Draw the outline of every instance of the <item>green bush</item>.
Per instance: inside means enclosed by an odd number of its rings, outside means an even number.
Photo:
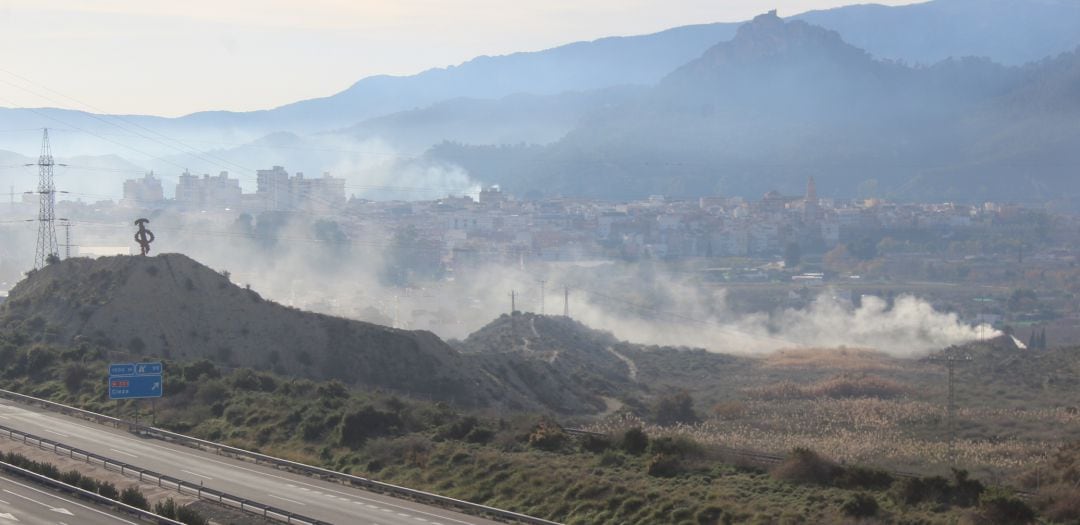
[[[98,494],[104,497],[115,500],[119,497],[119,492],[115,486],[115,485],[108,481],[104,481],[99,483],[98,490]]]
[[[606,436],[600,436],[589,434],[582,436],[580,443],[580,446],[582,450],[593,453],[603,453],[610,449],[612,442],[610,438]]]
[[[70,470],[60,475],[59,481],[66,483],[73,486],[79,486],[79,484],[82,480],[82,473],[77,470]]]
[[[166,518],[175,519],[177,506],[175,502],[172,498],[167,498],[166,500],[157,502],[154,506],[153,512],[158,515]]]
[[[949,499],[949,489],[948,482],[945,478],[938,476],[930,476],[932,477],[904,478],[894,485],[893,494],[898,502],[905,505],[918,505],[925,502],[933,502],[941,504],[947,503]]]
[[[843,502],[841,506],[841,511],[846,515],[851,517],[862,518],[875,516],[878,513],[879,505],[876,499],[872,496],[864,492],[860,492],[853,495]]]
[[[132,486],[124,489],[120,494],[120,501],[125,504],[145,510],[149,510],[148,500],[136,487]]]
[[[537,424],[529,435],[528,442],[531,447],[537,448],[542,450],[553,451],[560,449],[567,442],[568,437],[562,429],[555,423],[547,420],[543,420]]]
[[[843,470],[838,465],[822,457],[810,449],[800,447],[794,449],[786,459],[772,470],[773,477],[780,480],[798,483],[807,483],[823,485],[831,485]]]
[[[623,435],[618,446],[626,452],[633,455],[639,455],[645,452],[649,445],[649,438],[641,428],[636,427],[627,430]]]
[[[991,490],[983,493],[979,500],[979,509],[978,513],[981,523],[1008,525],[1021,525],[1033,522],[1035,518],[1035,513],[1027,503],[1011,494],[1001,490]]]
[[[363,445],[366,440],[373,437],[388,435],[396,432],[401,425],[401,420],[397,414],[380,410],[370,405],[365,405],[348,413],[341,418],[337,433],[337,441],[339,445],[355,449]]]
[[[879,491],[888,489],[892,485],[895,480],[892,474],[884,470],[859,466],[852,466],[845,468],[840,472],[835,481],[836,486],[847,489],[859,490],[857,489]]]
[[[648,461],[646,465],[648,475],[656,477],[673,477],[679,475],[684,470],[681,462],[678,457],[666,454],[654,454]]]
[[[187,507],[178,507],[176,515],[176,519],[181,522],[187,525],[209,525],[209,520],[194,510]]]

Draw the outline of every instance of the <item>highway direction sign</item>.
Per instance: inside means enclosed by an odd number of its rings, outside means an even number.
[[[110,365],[109,390],[109,399],[130,399],[163,397],[162,362],[148,362],[146,363],[119,363]]]
[[[155,363],[139,363],[135,364],[135,375],[162,375],[162,365],[159,361]]]
[[[109,395],[110,399],[121,399],[152,398],[161,397],[163,389],[162,376],[158,375],[147,375],[143,376],[132,376],[110,377],[109,382]]]
[[[124,363],[122,364],[111,364],[110,369],[109,376],[126,376],[135,375],[135,365],[130,363]]]

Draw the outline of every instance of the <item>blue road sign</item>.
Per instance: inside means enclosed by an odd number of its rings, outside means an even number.
[[[138,363],[134,365],[135,369],[135,375],[162,375],[162,364],[159,362],[149,362],[147,363]]]
[[[156,398],[162,396],[163,390],[163,383],[161,375],[143,375],[139,376],[117,376],[109,378],[109,395],[110,399]]]
[[[128,363],[122,363],[120,364],[111,364],[109,374],[111,376],[126,376],[135,375],[136,368],[134,364]]]

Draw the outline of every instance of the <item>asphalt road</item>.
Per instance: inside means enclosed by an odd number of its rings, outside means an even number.
[[[17,478],[0,477],[0,525],[119,525],[123,524],[138,525],[137,519],[117,514],[108,510],[78,501],[68,495],[57,493],[28,481]]]
[[[0,423],[7,426],[140,467],[237,496],[331,523],[345,525],[494,525],[498,522],[375,493],[218,455],[154,439],[137,437],[123,430],[0,399]]]

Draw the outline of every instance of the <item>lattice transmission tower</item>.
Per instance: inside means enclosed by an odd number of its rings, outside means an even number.
[[[53,168],[55,164],[51,151],[49,140],[48,129],[46,128],[43,133],[41,152],[37,164],[39,171],[39,179],[37,192],[39,195],[38,232],[35,256],[35,268],[39,269],[44,267],[52,258],[58,258],[58,248],[55,227],[55,217],[54,212],[56,191],[53,179]],[[27,164],[31,166],[36,164]]]

